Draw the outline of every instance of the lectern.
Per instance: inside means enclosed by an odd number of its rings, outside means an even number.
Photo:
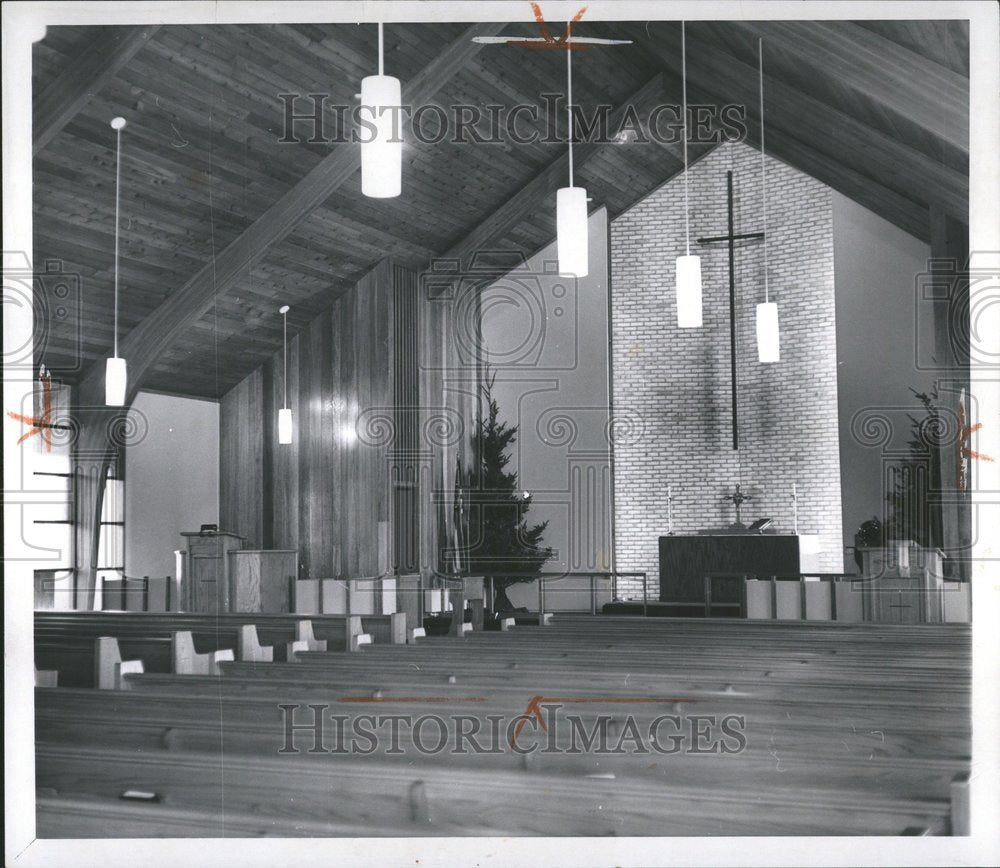
[[[193,612],[218,613],[230,611],[230,591],[228,579],[227,552],[244,548],[245,538],[232,533],[219,531],[215,532],[181,532],[186,542],[181,594],[185,610]]]

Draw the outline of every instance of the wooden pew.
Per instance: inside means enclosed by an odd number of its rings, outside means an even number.
[[[308,618],[286,614],[234,613],[211,615],[188,613],[156,614],[152,613],[40,612],[35,614],[35,636],[54,632],[59,635],[69,631],[82,635],[166,635],[177,630],[190,630],[200,651],[213,650],[212,643],[222,636],[233,637],[226,647],[238,647],[240,627],[251,624],[256,628],[260,645],[275,646],[283,652],[289,643],[297,639],[298,623],[311,623],[316,639],[327,641],[329,650],[354,650],[368,640],[356,638],[372,630],[379,637],[400,641],[405,639],[404,615],[374,616],[358,621],[358,616],[327,615]]]
[[[80,744],[100,748],[160,750],[169,755],[190,750],[214,763],[220,723],[225,722],[227,752],[245,756],[254,768],[273,758],[280,703],[331,703],[344,696],[359,699],[335,708],[349,719],[422,696],[435,696],[434,710],[444,714],[517,715],[533,695],[577,696],[597,700],[587,707],[621,716],[609,697],[623,695],[662,700],[628,710],[643,725],[663,712],[746,715],[747,750],[726,759],[675,755],[657,758],[605,755],[437,756],[433,765],[381,754],[364,759],[324,755],[321,763],[341,798],[356,799],[350,780],[355,766],[368,768],[374,781],[367,807],[377,813],[382,799],[400,801],[400,780],[421,796],[411,801],[410,818],[436,814],[432,773],[471,791],[490,788],[505,775],[531,779],[526,793],[507,791],[529,813],[497,828],[504,834],[532,834],[531,829],[555,827],[552,808],[534,800],[536,785],[559,793],[568,783],[575,817],[589,809],[583,790],[598,778],[610,786],[602,798],[624,808],[617,820],[645,835],[685,818],[688,829],[698,827],[681,806],[668,817],[659,817],[662,803],[686,793],[686,805],[705,816],[706,804],[742,823],[749,803],[758,811],[753,832],[793,829],[792,835],[867,831],[873,834],[944,833],[961,827],[961,785],[953,780],[968,769],[969,631],[942,624],[914,629],[892,625],[780,624],[761,622],[639,622],[634,618],[557,618],[546,629],[516,628],[508,632],[422,640],[415,646],[369,646],[353,656],[302,650],[295,665],[261,662],[221,663],[218,676],[132,675],[111,720],[108,709],[66,700],[65,690],[36,690],[39,744],[56,745],[72,737],[71,718]],[[472,815],[449,803],[443,812],[446,822],[462,829]],[[77,779],[61,765],[79,758],[56,757],[52,774]],[[347,828],[353,817],[336,814],[330,828]],[[645,786],[655,805],[640,812]],[[910,723],[913,707],[922,708],[919,728]],[[105,762],[104,754],[85,757],[79,762]],[[257,792],[248,781],[226,785]],[[279,800],[264,809],[283,814]]]
[[[314,823],[358,824],[367,819],[372,834],[378,835],[383,821],[394,828],[433,827],[441,834],[536,834],[568,836],[606,834],[759,834],[763,827],[777,834],[833,834],[848,828],[868,834],[900,834],[905,828],[918,827],[941,833],[946,829],[947,804],[926,800],[895,798],[881,805],[828,794],[807,805],[794,793],[758,793],[757,798],[708,792],[703,787],[663,786],[661,782],[642,778],[624,780],[520,770],[491,770],[486,779],[480,770],[442,764],[426,764],[401,775],[399,766],[354,760],[338,761],[334,775],[329,762],[317,762],[313,755],[245,759],[168,751],[133,752],[86,748],[60,748],[43,745],[38,748],[38,787],[62,796],[121,801],[124,782],[160,802],[200,808],[208,814],[246,816],[259,810],[261,793],[267,793],[277,814],[293,810]]]
[[[857,744],[851,753],[825,731],[802,730],[773,743],[769,731],[751,732],[747,751],[737,757],[679,754],[663,757],[636,757],[628,754],[595,756],[585,753],[533,754],[527,762],[531,771],[585,775],[612,772],[619,776],[642,777],[695,785],[700,782],[735,791],[770,789],[781,791],[794,787],[851,790],[864,799],[867,791],[941,800],[947,796],[953,777],[967,768],[968,759],[958,756],[941,757],[871,755],[870,746]],[[104,703],[82,701],[71,720],[43,694],[39,694],[38,743],[54,744],[67,743],[122,750],[159,749],[212,752],[219,744],[219,720],[238,721],[226,730],[226,749],[228,754],[272,756],[283,747],[282,722],[273,702],[225,699],[211,707],[211,700],[183,697],[161,706],[162,699],[126,692],[132,703],[116,702],[117,714]],[[459,760],[464,767],[482,769],[525,769],[524,757],[503,753],[471,753]],[[401,730],[401,753],[372,757],[371,762],[410,765],[428,761],[414,747],[410,730]],[[307,733],[295,738],[294,745],[304,754],[314,744]],[[136,701],[148,703],[148,707],[125,720],[122,713],[134,711]],[[775,743],[780,750],[781,763],[776,763],[772,753]],[[441,763],[458,762],[458,757],[442,758]],[[342,757],[330,755],[326,762],[337,763]],[[815,750],[825,737],[827,749]],[[817,769],[822,768],[822,777],[817,781]],[[890,747],[903,742],[896,737]]]

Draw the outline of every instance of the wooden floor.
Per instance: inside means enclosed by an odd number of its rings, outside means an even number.
[[[38,837],[462,835],[859,835],[950,834],[963,824],[952,816],[953,779],[968,773],[970,737],[970,632],[967,625],[902,625],[616,617],[556,616],[548,626],[420,640],[415,644],[374,644],[357,650],[299,653],[297,662],[221,663],[219,675],[177,675],[165,671],[125,676],[129,689],[113,691],[61,687],[36,689]],[[555,750],[520,754],[504,743],[498,752],[422,754],[407,726],[401,726],[397,752],[387,751],[389,738],[369,755],[315,751],[312,731],[293,735],[298,753],[284,753],[289,704],[296,723],[310,723],[314,704],[354,725],[359,717],[372,714],[457,715],[482,723],[481,743],[491,716],[510,722],[524,714],[536,698],[591,723],[604,714],[611,746],[623,744],[622,752],[569,751],[570,727],[560,718]],[[693,752],[692,715],[718,736],[715,720],[742,718],[746,746],[729,737],[730,752]],[[645,733],[663,715],[672,716],[660,733],[687,733],[678,752],[635,751],[629,732]],[[546,745],[546,734],[527,722],[517,743]],[[437,742],[438,728],[430,725],[422,742]],[[324,747],[335,741],[332,722],[324,731]]]

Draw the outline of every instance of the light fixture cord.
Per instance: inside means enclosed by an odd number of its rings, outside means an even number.
[[[378,71],[379,76],[382,76],[384,71],[384,41],[383,26],[382,22],[379,22],[378,27],[379,64]]]
[[[686,243],[686,254],[690,255],[689,194],[688,183],[688,165],[687,142],[688,138],[687,115],[687,93],[686,84],[687,80],[686,57],[686,22],[682,21],[682,97],[683,131],[684,135],[683,146],[684,175],[685,211]]]
[[[763,221],[764,238],[763,243],[765,304],[769,299],[768,268],[767,248],[768,244],[767,221],[767,196],[765,158],[764,115],[763,80],[763,50],[762,39],[759,39],[759,88],[760,110],[760,144],[762,199]]]
[[[287,311],[283,313],[283,354],[284,358],[283,367],[284,393],[284,409],[287,409],[287,326]]]
[[[121,127],[117,131],[116,162],[116,186],[115,209],[115,264],[114,287],[114,330],[113,334],[114,358],[118,358],[118,307],[119,285],[119,247],[120,225],[120,207]]]
[[[572,101],[572,68],[571,63],[572,51],[570,47],[570,23],[567,23],[567,39],[566,37],[567,48],[567,133],[569,160],[569,186],[573,187],[574,166],[573,157],[573,138]]]

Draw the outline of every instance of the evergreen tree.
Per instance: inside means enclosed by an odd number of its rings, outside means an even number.
[[[526,516],[531,504],[531,495],[519,488],[516,473],[505,470],[511,459],[508,449],[516,442],[517,428],[499,420],[499,407],[492,393],[495,373],[482,388],[485,411],[480,417],[472,451],[472,464],[464,497],[468,510],[468,570],[470,574],[492,576],[495,611],[510,611],[514,608],[505,590],[515,583],[532,581],[541,571],[543,565],[553,554],[551,548],[542,546],[542,537],[548,522],[529,525]]]

